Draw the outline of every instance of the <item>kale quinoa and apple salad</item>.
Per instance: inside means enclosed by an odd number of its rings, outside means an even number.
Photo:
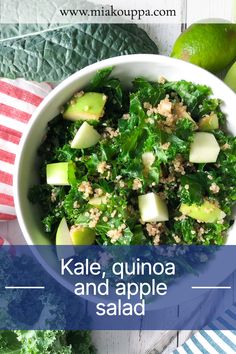
[[[98,72],[88,87],[83,91],[77,92],[65,106],[60,115],[49,122],[46,137],[39,149],[40,162],[40,184],[33,186],[29,192],[30,202],[39,204],[42,211],[42,224],[49,238],[58,245],[65,244],[83,245],[92,244],[108,245],[112,244],[123,245],[195,244],[204,245],[220,245],[225,243],[227,231],[232,224],[232,209],[236,199],[236,139],[226,132],[226,119],[221,109],[221,100],[212,97],[211,88],[186,81],[171,82],[162,77],[157,81],[150,82],[143,78],[135,78],[131,90],[124,89],[119,80],[111,77],[112,68],[107,68]]]

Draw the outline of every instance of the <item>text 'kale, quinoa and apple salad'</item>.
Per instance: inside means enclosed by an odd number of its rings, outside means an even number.
[[[113,68],[107,68],[98,72],[88,87],[83,91],[77,92],[65,106],[62,113],[48,124],[46,137],[39,149],[40,161],[40,183],[30,189],[29,198],[32,203],[38,203],[42,211],[42,224],[49,238],[58,245],[66,244],[83,245],[94,244],[107,245],[111,244],[126,245],[192,244],[209,245],[219,245],[225,242],[227,231],[232,223],[232,209],[236,199],[236,139],[225,131],[225,117],[220,108],[221,100],[211,97],[212,92],[209,87],[184,81],[170,82],[161,77],[157,82],[150,82],[143,78],[136,78],[130,90],[124,89],[119,80],[110,76]]]

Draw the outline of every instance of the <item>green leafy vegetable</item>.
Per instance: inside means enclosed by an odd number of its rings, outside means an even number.
[[[154,106],[156,105],[165,97],[166,93],[165,89],[164,89],[163,85],[156,83],[147,81],[146,79],[142,78],[136,78],[133,82],[134,92],[138,92],[138,96],[141,103],[148,102]]]
[[[103,59],[126,54],[145,53],[150,53],[157,54],[158,50],[156,45],[143,30],[132,24],[88,24],[66,25],[57,27],[43,26],[36,27],[35,25],[7,25],[1,25],[0,56],[0,76],[7,77],[13,79],[19,77],[23,77],[29,80],[58,82],[64,79],[76,71],[88,65]]]
[[[19,330],[13,331],[0,331],[0,353],[3,354],[64,354],[95,354],[96,351],[91,342],[90,332],[86,331],[81,331],[43,330],[29,330],[27,331]]]
[[[188,108],[188,110],[191,114],[193,118],[198,118],[200,111],[199,106],[204,105],[204,100],[208,100],[209,96],[212,92],[210,88],[206,86],[202,85],[196,85],[190,82],[189,82],[182,80],[183,81],[175,82],[169,82],[165,84],[165,88],[169,91],[175,91],[181,98]]]
[[[115,114],[116,110],[122,110],[124,104],[123,89],[119,80],[114,78],[111,78],[110,75],[111,74],[113,69],[112,67],[109,67],[102,70],[99,70],[96,74],[87,88],[87,90],[101,92],[107,95],[108,99],[107,106],[108,106],[108,110],[112,110]]]
[[[206,184],[206,175],[199,173],[194,173],[196,174],[182,176],[181,179],[181,184],[180,197],[181,203],[191,204],[195,203],[196,204],[200,204],[203,202],[203,198],[205,194]]]
[[[9,331],[5,330],[7,331],[0,331],[0,353],[3,354],[19,354],[21,353],[20,344],[15,333],[13,331]]]

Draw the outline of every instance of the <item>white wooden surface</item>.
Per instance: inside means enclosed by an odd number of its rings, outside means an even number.
[[[178,346],[185,342],[193,332],[190,331],[97,331],[93,332],[93,341],[98,350],[98,354],[146,354],[144,353],[155,354],[160,353],[165,354],[169,354]],[[163,25],[153,24],[144,24],[141,26],[158,45],[160,54],[169,55],[173,45],[178,35],[185,29],[187,24],[191,23],[191,13],[189,9],[194,3],[198,6],[201,4],[196,0],[180,0],[181,4],[182,18],[184,23],[182,25],[178,24],[167,24]],[[15,244],[20,244],[24,243],[23,237],[18,225],[17,221],[7,222],[0,223],[0,235],[4,236],[10,241]],[[204,3],[206,18],[210,16],[212,13],[216,13],[216,9],[222,8],[222,9],[224,15],[224,0],[206,0]],[[168,316],[176,317],[181,308],[175,307],[169,310]],[[226,0],[230,2],[234,0]]]

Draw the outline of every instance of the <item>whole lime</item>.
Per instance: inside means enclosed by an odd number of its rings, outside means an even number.
[[[217,24],[211,23],[207,24],[201,23],[192,25],[178,37],[174,45],[171,56],[180,59],[190,62],[213,72],[217,72],[222,70],[230,64],[236,56],[236,25],[227,23],[221,24]]]
[[[231,67],[227,73],[225,78],[224,80],[227,85],[236,92],[236,61]]]

